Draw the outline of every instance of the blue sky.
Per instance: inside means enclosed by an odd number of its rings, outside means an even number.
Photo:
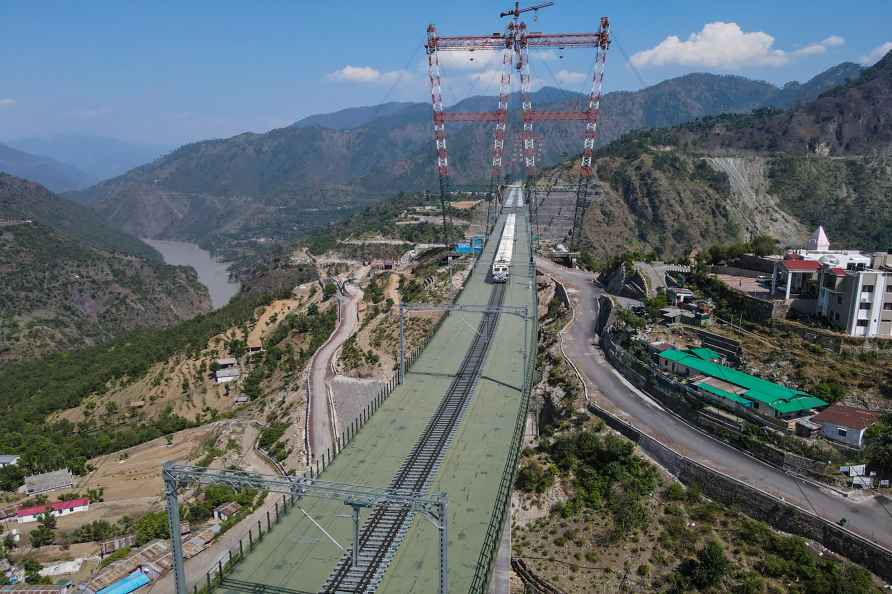
[[[169,145],[279,127],[311,114],[390,100],[429,100],[422,49],[426,24],[434,22],[442,34],[485,34],[503,29],[497,13],[512,6],[507,0],[380,1],[376,2],[280,0],[227,1],[4,0],[0,5],[0,139],[59,133],[92,133],[141,142]],[[530,29],[552,32],[594,30],[600,15],[610,16],[616,41],[610,52],[604,90],[634,89],[688,72],[703,71],[739,74],[780,84],[790,80],[804,80],[841,61],[868,62],[884,48],[892,48],[892,1],[864,0],[848,5],[827,1],[645,0],[595,3],[588,0],[557,0],[556,6],[542,11]],[[581,50],[535,56],[531,63],[536,83],[584,91],[593,56]],[[480,55],[473,63],[461,55],[444,66],[446,103],[471,94],[492,92],[490,67]]]

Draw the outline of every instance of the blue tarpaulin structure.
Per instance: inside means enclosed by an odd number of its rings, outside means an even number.
[[[137,570],[126,577],[121,579],[107,587],[100,590],[95,594],[128,594],[147,584],[151,581],[141,570]]]

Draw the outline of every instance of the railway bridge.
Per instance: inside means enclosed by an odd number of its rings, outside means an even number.
[[[357,549],[353,549],[354,519],[341,501],[305,498],[300,509],[286,515],[222,583],[221,591],[320,592],[371,592],[433,594],[446,578],[449,592],[487,592],[504,522],[510,520],[510,495],[527,411],[529,384],[536,346],[536,295],[529,218],[519,195],[505,209],[455,304],[474,307],[448,313],[423,351],[406,370],[403,381],[320,476],[320,480],[408,492],[445,493],[448,502],[445,576],[440,573],[440,526],[407,509],[375,508],[363,509]],[[491,284],[488,275],[508,212],[515,215],[515,242],[509,279],[505,284]],[[499,308],[530,311],[529,317],[500,313]]]

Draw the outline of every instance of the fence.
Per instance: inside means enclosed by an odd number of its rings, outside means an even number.
[[[483,594],[488,592],[492,571],[492,567],[506,519],[510,522],[510,500],[517,469],[517,464],[522,445],[528,411],[532,380],[536,362],[536,356],[529,356],[527,360],[527,366],[524,370],[524,389],[521,395],[520,409],[516,418],[514,432],[509,453],[499,486],[496,499],[484,539],[469,591],[472,594]],[[531,272],[533,305],[531,312],[530,336],[528,344],[531,349],[537,345],[538,329],[538,294],[536,286],[535,273],[531,252],[530,268]]]
[[[335,438],[333,446],[316,458],[315,464],[310,464],[304,475],[317,479],[336,459],[400,384],[399,373],[397,368],[376,396],[356,418]],[[247,535],[239,539],[237,548],[232,548],[218,560],[216,566],[206,573],[203,580],[199,580],[192,584],[193,594],[208,594],[223,583],[227,574],[231,574],[237,565],[263,538],[262,522],[258,520],[255,533],[253,527],[249,528]],[[447,311],[436,323],[424,341],[409,352],[406,357],[406,370],[411,369],[449,315]],[[294,505],[294,498],[287,499],[283,496],[281,510],[278,502],[274,503],[274,519],[266,512],[267,534]],[[465,288],[464,284],[455,295],[454,300],[458,300]],[[474,267],[478,265],[482,257],[482,253],[477,256]],[[513,478],[513,474],[509,483],[509,494]],[[503,491],[500,484],[500,498]],[[515,461],[517,455],[513,447]],[[527,415],[524,410],[523,419]],[[523,428],[521,424],[521,438]],[[256,585],[248,584],[252,588]],[[515,427],[515,439],[517,431]]]
[[[280,520],[286,516],[294,506],[295,502],[294,498],[282,495],[281,502],[275,501],[272,510],[272,515],[268,509],[265,514],[266,522],[266,530],[263,529],[263,519],[258,519],[256,525],[249,528],[247,534],[242,536],[235,545],[227,550],[205,574],[205,575],[192,583],[191,588],[194,594],[207,594],[223,583],[226,575],[232,573],[237,565],[255,548]]]

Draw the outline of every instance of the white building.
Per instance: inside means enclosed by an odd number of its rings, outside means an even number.
[[[825,265],[819,272],[817,286],[819,287],[816,313],[834,327],[850,336],[861,337],[892,337],[892,271],[871,269],[854,271]]]
[[[16,513],[17,522],[21,524],[38,521],[40,516],[47,513],[57,517],[89,510],[89,499],[82,498],[73,500],[56,502],[51,504],[30,507],[19,509]]]
[[[240,370],[237,368],[225,368],[223,369],[218,369],[215,373],[215,380],[217,384],[222,384],[227,383],[238,380],[240,376]]]
[[[812,422],[820,425],[822,435],[828,439],[859,448],[863,446],[863,438],[866,430],[878,420],[878,414],[874,412],[838,404],[834,404],[811,418]]]
[[[0,469],[7,466],[16,465],[20,457],[21,456],[15,455],[0,455]]]

